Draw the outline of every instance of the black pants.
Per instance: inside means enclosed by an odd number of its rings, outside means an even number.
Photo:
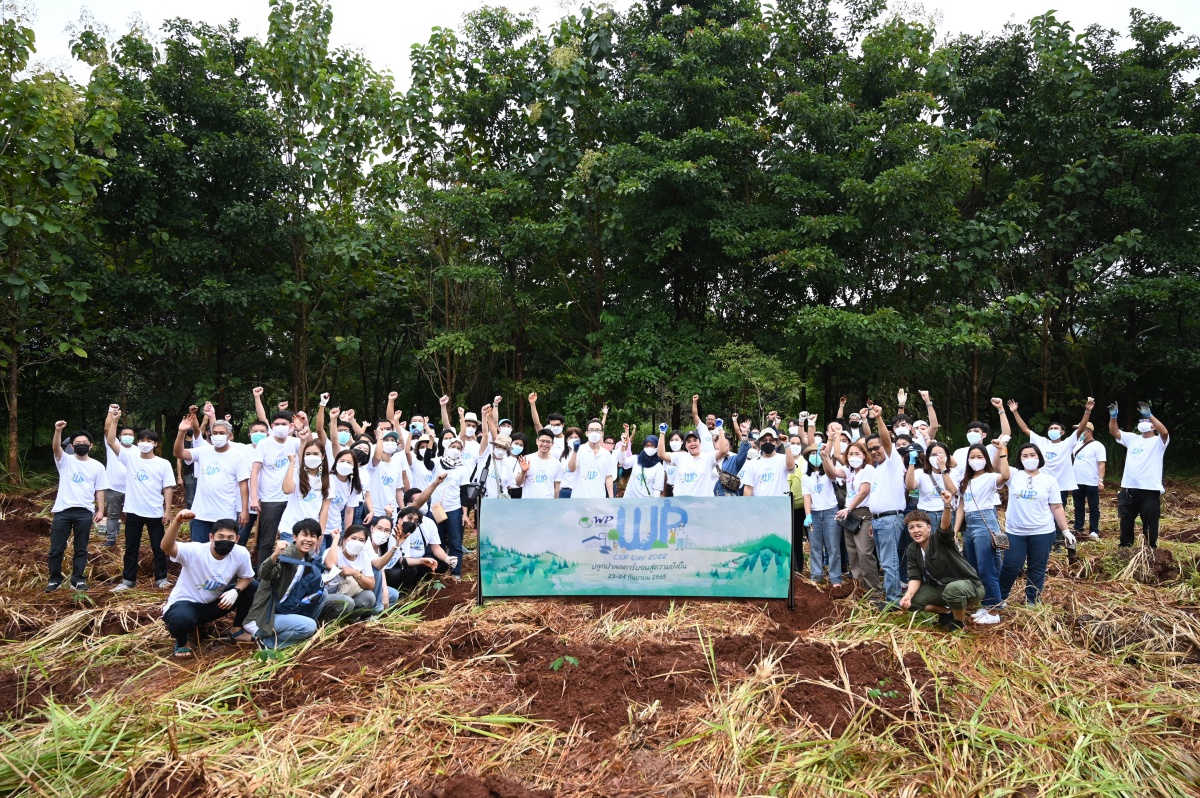
[[[122,579],[131,586],[137,582],[138,564],[143,529],[148,528],[153,560],[153,572],[155,581],[167,578],[168,559],[160,546],[165,532],[163,521],[161,517],[150,518],[126,512],[125,547]]]
[[[805,514],[803,506],[799,507],[793,507],[793,528],[794,532],[793,551],[793,570],[798,573],[803,573],[804,569],[804,557],[803,542],[807,533],[807,528],[804,526]]]
[[[246,546],[249,540],[250,535],[254,528],[258,515],[254,513],[248,513],[248,519],[245,526],[239,526],[237,541],[238,545]]]
[[[1079,485],[1073,493],[1074,511],[1074,530],[1078,533],[1084,533],[1085,509],[1085,502],[1089,521],[1088,532],[1099,534],[1100,516],[1099,487],[1090,485]]]
[[[72,582],[84,581],[87,563],[87,549],[94,513],[86,508],[68,508],[53,514],[51,530],[51,539],[48,559],[49,573],[49,582],[63,582],[62,565],[68,539],[73,538]]]
[[[232,607],[225,609],[219,607],[219,600],[204,604],[188,601],[177,601],[168,608],[163,617],[164,623],[178,645],[187,645],[189,636],[199,625],[211,622],[233,611],[234,615],[233,627],[241,627],[249,611],[258,586],[258,581],[252,581],[245,590],[240,591],[239,597]]]
[[[261,563],[270,558],[273,553],[278,536],[278,525],[287,506],[287,502],[260,502],[258,517],[258,530],[256,542],[257,562]]]
[[[402,593],[409,592],[416,587],[419,582],[435,573],[447,573],[450,569],[449,564],[439,561],[436,571],[424,565],[399,565],[384,572],[387,585]]]
[[[1147,543],[1152,549],[1157,546],[1161,507],[1161,492],[1154,490],[1121,488],[1117,496],[1117,504],[1120,527],[1120,546],[1125,547],[1132,546],[1135,538],[1135,527],[1137,518],[1140,514]]]

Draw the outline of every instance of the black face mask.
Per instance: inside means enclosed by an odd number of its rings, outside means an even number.
[[[216,554],[221,556],[225,556],[232,552],[236,542],[232,540],[215,540],[213,543],[213,547]]]
[[[83,444],[74,444],[72,447],[74,454],[81,456],[87,455],[90,451],[92,445],[85,443]]]
[[[896,452],[907,462],[908,455],[911,447],[897,447]]]
[[[763,455],[770,455],[774,453],[776,449],[776,445],[773,443],[762,443],[759,448]]]
[[[369,457],[368,453],[358,449],[354,449],[353,452],[356,460],[359,466],[367,465]]]

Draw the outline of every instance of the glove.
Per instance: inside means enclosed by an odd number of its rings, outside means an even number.
[[[572,449],[576,451],[580,448],[580,444],[581,444],[580,440],[576,439],[572,441]]]
[[[1143,418],[1148,418],[1152,415],[1152,411],[1149,403],[1145,402],[1138,402],[1138,408],[1140,413]]]
[[[665,434],[669,428],[669,424],[665,423],[660,423],[659,428],[660,433]]]
[[[239,595],[238,589],[231,588],[221,595],[219,602],[219,608],[226,609],[232,606],[236,601]]]
[[[1062,533],[1063,538],[1069,548],[1074,548],[1077,541],[1075,535],[1071,531],[1067,530],[1063,530]]]
[[[1115,401],[1108,405],[1109,415],[1110,413],[1110,418],[1118,418],[1118,403]]]
[[[811,514],[805,516],[803,527],[812,527],[813,521]]]
[[[909,464],[914,465],[918,462],[918,452],[914,450],[910,450],[909,455]]]
[[[718,418],[715,422],[715,426],[718,428],[722,428],[723,426],[723,419]]]

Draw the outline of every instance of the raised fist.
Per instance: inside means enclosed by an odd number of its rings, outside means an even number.
[[[1088,397],[1085,406],[1086,411],[1090,413],[1094,409],[1095,405],[1095,401],[1093,397]]]
[[[388,395],[389,400],[394,402],[398,397],[398,392],[394,391],[390,391]]]
[[[531,392],[528,396],[528,400],[530,404],[534,404],[538,401],[538,396],[537,392]]]
[[[439,404],[442,406],[448,406],[450,401],[449,395],[443,395],[439,400]]]
[[[494,398],[492,405],[498,408],[502,401],[502,396],[497,394]]]
[[[65,420],[60,420],[55,422],[55,429],[60,431],[66,427],[67,423]]]
[[[921,398],[927,405],[931,403],[930,393],[926,390],[919,390],[919,394]]]
[[[260,397],[263,395],[264,389],[260,386],[252,388],[252,395],[256,397]]]
[[[116,418],[120,416],[120,409],[119,405],[115,404],[109,404],[109,414]]]
[[[839,399],[839,405],[844,407],[847,403],[848,399],[845,395],[841,395]]]
[[[282,401],[277,404],[277,409],[281,411],[288,409],[288,401]]]
[[[179,512],[175,517],[179,522],[188,522],[195,519],[196,515],[192,510],[184,509]]]

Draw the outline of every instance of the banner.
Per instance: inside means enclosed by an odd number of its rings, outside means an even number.
[[[661,499],[587,499],[539,500],[483,498],[479,511],[479,565],[480,599],[531,596],[637,596],[787,598],[791,597],[792,517],[790,496],[774,497],[677,497]]]

